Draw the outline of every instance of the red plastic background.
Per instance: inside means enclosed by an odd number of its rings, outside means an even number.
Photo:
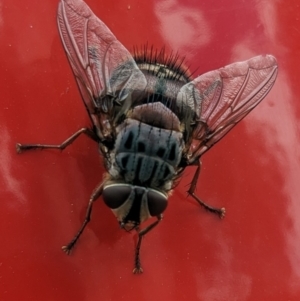
[[[124,1],[88,0],[88,4],[128,49],[148,42],[158,48],[164,45],[186,57],[187,64],[199,74],[260,54],[269,53],[278,57],[279,75],[271,92],[263,102],[222,140],[203,157],[203,167],[197,190],[199,196],[212,205],[226,207],[227,215],[223,221],[206,212],[191,199],[186,197],[186,187],[193,173],[193,168],[187,169],[181,183],[174,192],[162,223],[145,237],[141,252],[144,275],[132,275],[135,236],[120,230],[113,215],[100,199],[95,204],[91,221],[71,256],[65,256],[60,247],[70,240],[81,224],[91,192],[102,179],[103,171],[96,144],[83,136],[64,151],[34,151],[16,155],[15,142],[59,143],[81,127],[89,126],[89,119],[86,113],[59,37],[56,24],[57,0],[1,0],[0,5],[0,64],[1,72],[0,147],[0,300],[53,300],[57,301],[108,300],[199,300],[207,301],[240,300],[300,300],[300,168],[299,133],[300,111],[299,95],[300,35],[300,9],[298,0],[247,0],[163,0],[151,1],[129,0]]]

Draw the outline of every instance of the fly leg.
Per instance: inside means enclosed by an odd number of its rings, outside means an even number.
[[[98,141],[97,137],[96,136],[92,130],[88,128],[82,128],[76,132],[62,143],[58,145],[37,144],[23,144],[17,143],[16,145],[16,149],[19,154],[23,151],[33,149],[58,149],[62,150],[64,149],[71,144],[82,134],[84,134],[96,141]]]
[[[133,273],[135,274],[139,274],[143,273],[143,270],[141,266],[140,259],[140,249],[142,240],[145,234],[146,234],[156,226],[158,225],[161,220],[162,220],[163,216],[162,214],[161,214],[157,216],[157,221],[154,222],[142,230],[138,232],[139,238],[138,237],[138,242],[135,251],[135,257]]]
[[[209,205],[204,202],[194,194],[198,180],[198,178],[200,174],[201,167],[201,163],[200,161],[196,161],[198,162],[194,165],[197,165],[197,168],[191,183],[190,187],[188,191],[188,194],[192,196],[197,202],[207,210],[213,213],[214,213],[218,214],[221,219],[224,218],[226,212],[224,206],[223,208],[219,208],[213,207]]]
[[[93,202],[102,194],[103,188],[103,183],[101,183],[93,192],[90,198],[88,206],[86,213],[85,219],[82,225],[77,233],[74,237],[66,246],[62,246],[62,250],[67,254],[69,255],[74,246],[79,238],[83,232],[87,224],[89,223],[92,210]]]

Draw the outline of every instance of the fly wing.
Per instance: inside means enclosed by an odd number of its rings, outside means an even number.
[[[259,104],[268,93],[274,84],[277,74],[277,63],[275,58],[270,55],[253,57],[249,60],[232,64],[214,71],[203,74],[181,88],[177,98],[179,102],[183,101],[189,105],[195,108],[196,116],[196,124],[192,134],[192,142],[188,152],[188,156],[192,162],[196,160],[205,152],[217,142],[254,108]]]
[[[94,15],[90,8],[82,0],[62,0],[59,4],[57,20],[60,34],[65,50],[79,87],[83,99],[88,112],[96,129],[100,139],[105,139],[111,135],[111,130],[112,112],[115,105],[122,106],[125,104],[125,99],[130,102],[129,94],[134,90],[143,90],[146,85],[146,80],[144,76],[137,66],[134,60],[130,54],[125,48],[116,38],[104,23]],[[127,102],[126,106],[131,106]]]

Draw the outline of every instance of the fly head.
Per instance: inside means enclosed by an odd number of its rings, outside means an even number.
[[[168,202],[167,195],[157,190],[139,186],[123,183],[111,183],[104,186],[103,193],[103,199],[105,203],[113,212],[122,228],[128,232],[139,227],[140,224],[150,218],[160,215],[166,209]]]

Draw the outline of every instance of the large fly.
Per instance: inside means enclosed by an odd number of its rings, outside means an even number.
[[[127,231],[136,230],[139,237],[136,247],[133,273],[143,273],[139,254],[143,237],[161,221],[168,202],[168,197],[178,182],[185,168],[189,166],[197,167],[191,183],[188,192],[201,206],[223,218],[226,209],[213,207],[203,202],[195,193],[196,186],[201,168],[200,157],[263,100],[274,84],[277,73],[277,61],[272,55],[261,55],[242,62],[235,63],[214,71],[208,72],[193,79],[181,60],[175,55],[167,56],[164,50],[158,52],[146,47],[131,54],[126,49],[116,38],[102,21],[96,17],[83,0],[60,0],[57,19],[60,36],[86,108],[92,123],[92,127],[80,129],[60,145],[24,144],[17,144],[17,152],[32,149],[64,149],[83,133],[98,143],[100,152],[103,156],[106,173],[105,179],[97,186],[90,198],[84,222],[78,232],[70,242],[61,248],[69,255],[90,219],[93,202],[102,195],[104,202],[113,212],[122,228]],[[154,218],[153,222],[141,230],[140,225],[150,218]]]

